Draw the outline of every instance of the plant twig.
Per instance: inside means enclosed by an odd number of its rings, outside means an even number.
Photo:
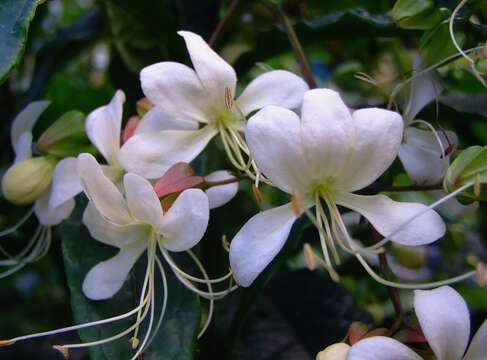
[[[318,87],[312,73],[311,68],[308,61],[301,44],[289,19],[281,7],[278,7],[277,14],[282,25],[288,37],[290,43],[292,47],[296,58],[300,66],[302,74],[309,87],[312,89]]]
[[[232,0],[232,1],[226,11],[223,18],[219,21],[212,34],[208,42],[208,43],[210,47],[214,47],[214,46],[222,31],[225,26],[234,12],[236,8],[239,3],[239,0]]]
[[[404,321],[405,317],[404,309],[403,308],[397,288],[391,287],[387,287],[387,290],[397,316],[400,322]],[[388,266],[387,258],[385,253],[378,254],[381,272],[385,278],[387,276]],[[374,229],[374,233],[376,232]]]

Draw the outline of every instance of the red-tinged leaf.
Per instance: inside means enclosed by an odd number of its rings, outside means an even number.
[[[404,343],[410,344],[411,343],[427,343],[427,341],[423,333],[422,332],[419,328],[414,328],[412,329],[404,329],[398,332],[395,337],[398,340]]]
[[[133,116],[131,117],[130,117],[123,131],[122,138],[123,143],[125,143],[129,138],[133,136],[138,125],[141,119],[139,116]]]
[[[194,170],[189,164],[181,162],[170,167],[162,177],[158,179],[154,186],[155,191],[159,198],[161,198],[170,194],[174,194],[190,188],[198,187],[204,183],[204,178],[200,176],[196,176]]]
[[[350,324],[348,331],[348,336],[350,345],[353,345],[357,342],[363,338],[363,337],[369,330],[367,325],[361,322],[354,322]]]
[[[389,330],[385,328],[376,328],[378,329],[374,329],[366,333],[362,338],[363,339],[376,336],[386,336],[389,334]]]

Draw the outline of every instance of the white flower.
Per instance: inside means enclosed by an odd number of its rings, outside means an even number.
[[[199,189],[189,189],[182,192],[168,212],[164,214],[161,204],[151,184],[143,178],[133,173],[124,174],[123,181],[125,196],[119,191],[115,184],[106,177],[94,157],[88,154],[81,154],[78,158],[78,170],[85,192],[90,200],[83,217],[83,221],[89,230],[92,237],[97,240],[120,249],[119,253],[111,259],[101,262],[88,272],[83,284],[83,291],[88,298],[98,300],[112,297],[122,286],[131,268],[143,252],[147,251],[149,256],[154,256],[157,246],[172,251],[185,251],[196,245],[203,236],[207,226],[209,217],[209,202],[204,192]]]
[[[487,321],[484,322],[474,336],[470,345],[467,350],[470,334],[470,318],[468,308],[462,297],[451,287],[445,286],[432,290],[415,290],[414,308],[422,330],[430,346],[438,360],[481,360],[487,357]],[[406,346],[395,339],[380,336],[367,338],[356,343],[350,350],[347,357],[348,360],[421,360],[422,358]]]
[[[76,159],[73,157],[68,157],[57,162],[52,175],[51,186],[35,201],[34,208],[35,213],[41,225],[48,226],[56,225],[69,216],[74,208],[75,203],[73,198],[82,190],[77,176],[76,167]],[[31,103],[17,115],[13,122],[11,129],[11,142],[16,156],[14,164],[32,158],[32,130],[37,120],[50,103],[46,101],[37,101]]]
[[[456,134],[451,131],[432,131],[433,129],[430,124],[431,129],[427,130],[420,129],[412,126],[415,123],[426,123],[422,120],[415,120],[418,113],[427,105],[437,98],[443,89],[441,85],[431,73],[427,72],[418,76],[412,80],[410,94],[404,113],[404,123],[405,127],[404,136],[404,141],[401,145],[399,153],[399,157],[406,171],[410,177],[415,183],[425,185],[433,185],[441,182],[448,168],[450,156],[452,149],[456,147],[458,142]],[[421,67],[418,59],[415,68],[419,71]]]
[[[252,155],[258,166],[271,182],[283,191],[300,197],[304,210],[316,206],[316,216],[314,220],[318,228],[326,265],[332,275],[328,250],[336,254],[335,243],[353,253],[353,247],[336,205],[344,206],[361,214],[383,235],[398,243],[408,245],[418,245],[430,243],[440,238],[445,233],[445,224],[437,213],[421,204],[396,202],[383,195],[365,196],[353,194],[376,180],[391,164],[397,155],[402,137],[402,119],[397,113],[377,108],[356,110],[352,114],[335,91],[325,89],[315,89],[305,93],[300,119],[294,112],[280,107],[268,106],[249,119],[246,130],[246,138]],[[285,243],[297,215],[291,203],[261,212],[249,220],[232,240],[230,250],[230,260],[236,281],[243,286],[249,286],[259,274],[276,255]],[[323,200],[326,204],[331,215],[331,226],[322,207]]]
[[[234,69],[209,47],[199,35],[186,31],[178,32],[184,39],[193,64],[194,70],[182,64],[168,61],[154,64],[141,70],[141,81],[144,94],[156,106],[144,116],[152,118],[141,129],[149,128],[153,130],[141,134],[139,130],[127,142],[121,151],[120,161],[127,170],[149,178],[157,178],[174,163],[191,161],[202,151],[213,137],[220,133],[228,154],[241,171],[246,164],[239,157],[241,151],[246,152],[246,147],[240,134],[245,125],[245,116],[267,105],[277,105],[292,109],[300,105],[303,93],[309,88],[303,80],[290,72],[279,70],[267,72],[253,80],[235,101],[237,78]]]

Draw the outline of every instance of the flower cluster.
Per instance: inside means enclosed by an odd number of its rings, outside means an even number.
[[[83,285],[84,296],[94,301],[115,297],[134,265],[142,255],[148,260],[139,304],[128,313],[110,319],[4,341],[5,345],[24,339],[92,326],[136,316],[134,323],[121,333],[93,343],[62,345],[59,350],[103,344],[130,334],[135,358],[149,345],[160,323],[154,325],[155,287],[158,272],[164,284],[164,309],[167,298],[165,267],[169,267],[184,286],[210,302],[210,314],[201,335],[210,321],[213,302],[237,288],[250,286],[283,247],[297,218],[304,214],[315,226],[319,234],[321,254],[311,254],[328,272],[334,281],[341,280],[336,268],[343,253],[355,257],[376,280],[388,285],[407,288],[429,288],[474,276],[474,271],[447,281],[427,284],[392,283],[379,276],[367,262],[367,255],[383,252],[388,241],[407,246],[426,245],[440,239],[446,231],[445,223],[433,208],[462,191],[463,187],[430,206],[412,202],[398,202],[382,194],[357,194],[375,183],[399,156],[407,172],[420,184],[438,183],[448,167],[448,144],[456,144],[455,135],[447,134],[443,140],[434,129],[423,130],[414,127],[419,110],[433,99],[429,90],[432,79],[418,78],[403,117],[398,112],[377,108],[349,109],[337,92],[330,89],[310,89],[299,76],[284,70],[269,71],[256,78],[237,96],[237,77],[234,69],[209,47],[199,35],[181,30],[194,68],[170,61],[153,64],[141,70],[140,78],[147,108],[141,119],[135,119],[122,128],[124,93],[118,89],[110,103],[91,112],[84,123],[84,133],[94,147],[92,153],[78,150],[74,156],[54,156],[37,142],[36,157],[32,156],[32,129],[36,120],[47,106],[47,102],[32,102],[17,117],[12,125],[11,141],[16,155],[15,162],[3,177],[2,186],[5,197],[15,205],[31,204],[40,224],[26,252],[5,259],[2,265],[10,267],[3,276],[38,258],[48,250],[51,234],[50,228],[69,217],[75,206],[75,196],[82,192],[89,198],[82,220],[93,239],[120,249],[115,256],[94,266],[86,275]],[[290,195],[289,203],[260,212],[246,222],[230,242],[229,252],[230,272],[219,278],[210,280],[200,261],[191,250],[204,236],[212,209],[224,205],[236,195],[240,180],[251,180],[256,194],[261,183],[271,185]],[[218,136],[233,172],[222,170],[206,175],[197,175],[189,164]],[[384,239],[371,246],[364,246],[352,239],[339,208],[349,209],[363,216]],[[201,271],[202,279],[186,273],[172,256],[173,252],[187,252]],[[3,237],[15,230],[31,215],[32,211],[15,226],[3,232]],[[228,283],[224,290],[214,291],[211,284]],[[148,325],[140,341],[141,325],[148,317]]]

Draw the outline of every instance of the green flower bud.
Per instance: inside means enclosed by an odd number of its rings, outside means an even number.
[[[316,360],[346,360],[348,351],[349,351],[350,347],[348,344],[344,343],[336,343],[327,347],[316,355]]]
[[[45,157],[36,157],[19,162],[11,166],[2,178],[2,190],[6,199],[12,203],[18,205],[23,205],[32,203],[39,198],[42,194],[50,185],[56,161],[51,158]]]

